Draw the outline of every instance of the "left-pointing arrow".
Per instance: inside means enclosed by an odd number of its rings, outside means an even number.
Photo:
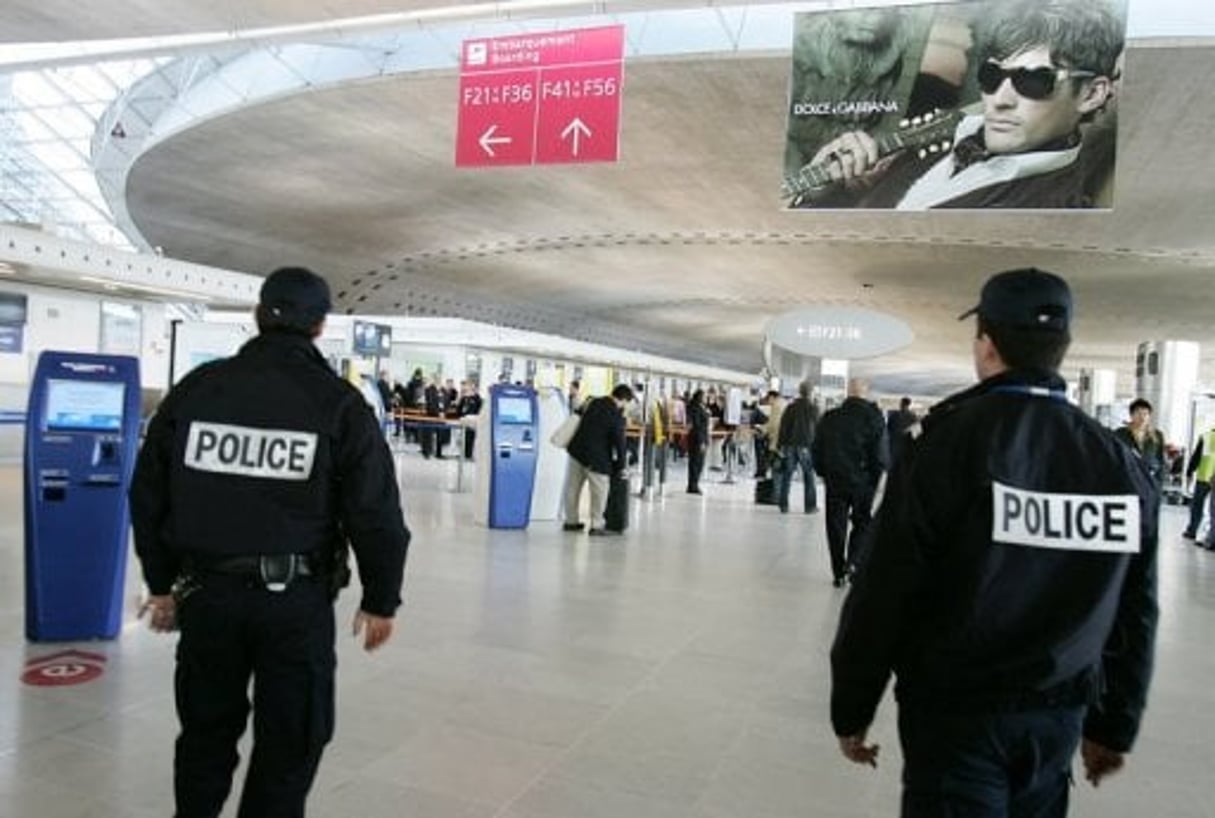
[[[481,136],[478,141],[479,144],[489,157],[495,157],[494,145],[509,144],[514,140],[511,137],[505,136],[494,137],[497,127],[496,123],[489,127]]]

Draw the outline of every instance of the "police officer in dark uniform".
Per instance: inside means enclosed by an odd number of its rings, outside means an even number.
[[[870,553],[845,603],[832,652],[832,723],[845,757],[875,767],[879,747],[866,744],[866,735],[890,675],[895,674],[904,765],[902,816],[1063,816],[1067,810],[1071,761],[1079,744],[1087,778],[1095,785],[1120,767],[1137,734],[1150,680],[1156,624],[1157,487],[1140,462],[1105,429],[1068,403],[1058,368],[1070,342],[1071,293],[1060,277],[1031,268],[997,274],[984,285],[977,313],[974,359],[981,383],[935,406],[894,467],[874,529]]]
[[[156,631],[180,627],[175,688],[181,731],[176,743],[175,790],[178,818],[218,817],[228,794],[250,708],[248,680],[253,679],[254,743],[239,810],[241,818],[303,817],[305,800],[334,727],[335,630],[333,600],[346,578],[346,542],[354,547],[363,593],[353,632],[365,632],[364,648],[372,651],[389,639],[400,594],[409,535],[403,519],[393,461],[372,412],[359,392],[332,372],[313,344],[331,304],[328,286],[319,276],[302,268],[283,268],[265,279],[256,313],[260,334],[231,358],[199,366],[170,391],[149,426],[130,490],[135,546],[151,596],[144,607]]]

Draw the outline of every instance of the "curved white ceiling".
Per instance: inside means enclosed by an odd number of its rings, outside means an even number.
[[[350,311],[464,316],[736,368],[757,368],[763,324],[779,312],[807,303],[878,309],[901,317],[917,336],[907,350],[857,365],[880,389],[933,392],[969,381],[969,327],[951,319],[971,303],[983,277],[993,270],[1030,263],[1066,272],[1076,288],[1079,315],[1070,366],[1115,366],[1125,392],[1136,342],[1157,337],[1184,337],[1215,344],[1208,307],[1215,248],[1208,226],[1215,217],[1215,173],[1203,147],[1215,110],[1205,79],[1215,49],[1141,40],[1129,55],[1120,126],[1118,196],[1113,213],[1001,214],[788,213],[775,206],[788,45],[735,53],[634,57],[627,68],[622,157],[619,165],[456,171],[452,166],[456,84],[451,64],[265,100],[176,132],[137,158],[124,189],[132,216],[152,243],[171,254],[220,266],[263,272],[283,261],[311,263],[334,279],[341,307]],[[1195,3],[1180,32],[1168,6],[1132,0],[1131,19],[1140,36],[1193,35],[1209,22],[1211,9]],[[304,2],[318,19],[330,17],[330,4]],[[177,0],[201,15],[202,3]]]

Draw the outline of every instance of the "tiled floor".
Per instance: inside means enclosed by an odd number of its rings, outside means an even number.
[[[751,481],[724,486],[710,473],[703,497],[687,497],[672,483],[663,499],[633,503],[633,526],[624,538],[595,540],[562,533],[556,523],[536,523],[526,532],[491,532],[471,524],[471,493],[454,493],[455,463],[427,462],[412,454],[401,457],[406,513],[415,535],[396,639],[376,655],[365,655],[344,633],[339,646],[339,726],[311,797],[309,815],[339,818],[775,818],[891,816],[897,814],[899,757],[889,698],[871,734],[883,745],[878,771],[852,766],[839,757],[827,720],[829,645],[842,594],[830,585],[821,518],[751,505]],[[25,661],[63,646],[28,645],[24,641],[20,469],[5,465],[0,475],[0,813],[17,818],[164,818],[172,813],[170,774],[175,721],[170,693],[174,641],[131,622],[117,642],[85,646],[108,656],[106,675],[87,685],[56,689],[24,687],[18,679]],[[1072,815],[1090,818],[1213,818],[1211,759],[1215,747],[1215,555],[1180,541],[1181,510],[1169,507],[1163,520],[1162,619],[1156,683],[1141,741],[1126,770],[1097,790],[1077,785]],[[356,594],[348,591],[339,604],[340,622],[350,621]],[[132,570],[128,611],[133,611],[139,587]]]

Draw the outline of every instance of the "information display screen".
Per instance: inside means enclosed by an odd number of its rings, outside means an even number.
[[[355,321],[354,326],[354,335],[353,352],[356,354],[372,356],[387,356],[391,354],[391,326],[374,324],[369,322]]]
[[[125,387],[124,383],[57,379],[48,379],[45,418],[45,428],[49,430],[120,431],[122,427]]]
[[[532,401],[525,397],[500,397],[497,402],[497,418],[499,422],[506,424],[529,424],[533,422],[532,409]]]

